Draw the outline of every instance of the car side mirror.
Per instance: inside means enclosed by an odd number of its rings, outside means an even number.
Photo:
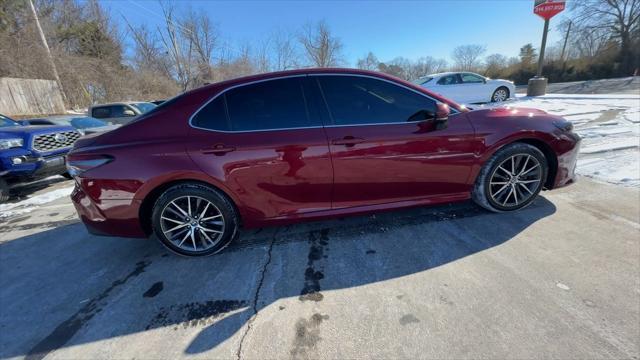
[[[134,111],[129,109],[125,109],[123,112],[123,115],[129,117],[136,116],[135,112]]]
[[[447,104],[438,102],[436,105],[436,110],[435,117],[432,122],[435,124],[435,130],[446,129],[448,120],[450,113],[450,109]]]

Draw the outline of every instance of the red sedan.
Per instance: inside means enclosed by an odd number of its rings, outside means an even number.
[[[147,237],[153,234],[169,249],[179,254],[193,256],[214,254],[224,248],[235,236],[239,227],[254,227],[382,210],[466,200],[470,198],[486,209],[498,212],[517,210],[530,204],[542,189],[558,188],[573,182],[579,139],[566,119],[533,109],[483,109],[471,111],[415,85],[381,73],[344,69],[307,69],[246,77],[210,85],[182,94],[126,125],[110,132],[80,139],[68,157],[68,168],[77,183],[71,199],[90,233],[126,237]]]

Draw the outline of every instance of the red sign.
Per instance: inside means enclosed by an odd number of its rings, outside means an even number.
[[[561,12],[565,9],[565,0],[535,0],[534,7],[534,13],[548,21],[551,18]]]

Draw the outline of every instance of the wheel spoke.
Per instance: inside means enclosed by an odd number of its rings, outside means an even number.
[[[498,169],[502,170],[504,172],[509,175],[510,175],[512,174],[501,166],[499,166]]]
[[[195,239],[195,231],[193,229],[190,231],[190,235],[192,242],[194,251],[198,250],[197,249],[197,247]]]
[[[532,180],[525,180],[519,181],[519,183],[526,184],[538,182],[541,180],[539,179],[536,179]]]
[[[222,217],[223,216],[219,214],[219,215],[212,216],[210,217],[203,218],[200,220],[204,221],[207,221],[218,218]]]
[[[167,217],[161,216],[161,219],[175,223],[179,224],[183,224],[183,221],[181,221],[173,219]]]
[[[518,191],[516,186],[512,185],[513,189],[513,192],[515,201],[515,205],[518,205]]]
[[[511,188],[511,190],[508,194],[506,198],[504,200],[502,204],[504,206],[506,206],[508,200],[511,196],[511,195],[513,192],[513,188]]]
[[[519,185],[526,190],[529,194],[533,195],[533,193],[526,185],[521,182],[519,182],[518,185]]]
[[[205,231],[200,228],[199,230],[204,239],[205,239],[213,245],[216,243],[207,235]]]
[[[187,196],[187,206],[188,210],[187,212],[190,217],[191,215],[191,205],[190,198],[192,197]]]
[[[524,171],[525,170],[529,160],[530,156],[528,154],[525,160],[525,162],[522,167],[520,172],[519,172],[518,176],[521,176]]]
[[[224,233],[222,231],[216,230],[211,229],[200,226],[200,229],[204,230],[203,231],[215,233],[220,234]]]
[[[187,232],[184,237],[178,245],[178,247],[182,246],[182,245],[190,235],[192,232],[192,230],[191,230],[187,231]]]
[[[498,190],[498,191],[493,194],[494,198],[496,196],[503,191],[509,186],[508,183],[504,185]]]
[[[180,229],[189,225],[189,223],[186,223],[179,225],[172,228],[163,232],[166,234],[167,233],[170,233],[178,229]]]
[[[189,216],[189,214],[188,214],[173,201],[170,204],[174,206],[177,210],[179,210],[181,214],[185,216]]]
[[[209,208],[210,203],[208,202],[207,202],[204,209],[203,210],[200,214],[200,216],[201,220],[205,220],[205,217],[204,217],[208,208]]]
[[[523,176],[527,174],[538,167],[539,165],[539,163],[537,163],[529,169],[521,173],[519,176]]]

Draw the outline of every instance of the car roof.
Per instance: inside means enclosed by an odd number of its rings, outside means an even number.
[[[122,102],[114,102],[102,104],[95,104],[91,106],[91,108],[107,106],[124,105],[129,105],[141,103],[148,103],[153,104],[147,101],[124,101]]]

